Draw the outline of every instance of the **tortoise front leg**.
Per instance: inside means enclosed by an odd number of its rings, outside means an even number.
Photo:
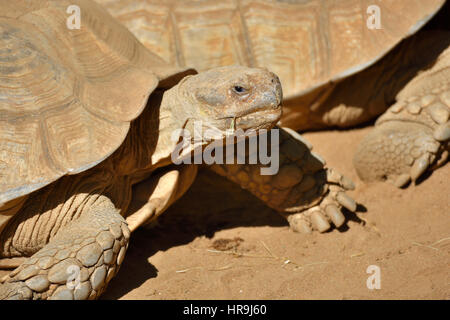
[[[124,257],[128,244],[130,234],[127,224],[112,203],[107,197],[100,196],[88,211],[59,231],[51,241],[8,275],[1,279],[0,290],[0,299],[95,299],[103,292],[109,282],[118,271]]]
[[[366,182],[387,180],[398,187],[403,187],[411,181],[416,182],[426,171],[435,169],[447,162],[450,150],[450,46],[441,54],[431,68],[420,73],[406,85],[404,89],[398,94],[396,102],[377,120],[375,128],[362,140],[354,156],[354,164],[356,171],[361,179]]]
[[[133,188],[133,195],[132,202],[126,214],[126,220],[129,228],[133,233],[139,226],[151,225],[170,205],[181,197],[188,189],[192,184],[197,174],[198,168],[196,165],[184,165],[180,166],[172,166],[162,171],[152,175],[151,177],[137,184]]]
[[[286,217],[291,227],[295,231],[309,233],[313,229],[323,232],[330,228],[330,221],[338,227],[344,224],[345,218],[341,211],[342,206],[352,211],[356,211],[356,203],[344,191],[354,189],[353,182],[333,170],[324,167],[325,163],[321,158],[310,151],[310,145],[299,134],[292,130],[279,128],[279,171],[274,175],[261,175],[261,164],[215,164],[210,166],[212,170],[238,184],[243,188],[248,190],[263,201],[270,207],[276,210]]]

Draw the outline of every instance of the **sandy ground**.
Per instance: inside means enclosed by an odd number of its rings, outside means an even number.
[[[328,165],[353,179],[358,188],[349,194],[361,204],[359,212],[349,216],[347,227],[322,234],[305,235],[292,232],[283,218],[248,193],[227,180],[208,171],[201,172],[192,188],[159,220],[159,225],[150,230],[143,229],[135,232],[123,265],[117,277],[113,279],[102,299],[450,299],[450,165],[440,168],[420,183],[401,190],[385,183],[363,184],[356,175],[351,160],[357,145],[370,128],[346,131],[332,131],[309,133],[304,135],[314,146],[314,150],[327,160]],[[369,290],[366,283],[369,276],[367,268],[372,265],[379,266],[381,289]]]

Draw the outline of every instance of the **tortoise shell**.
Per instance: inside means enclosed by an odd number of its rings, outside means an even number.
[[[301,96],[326,83],[344,78],[372,65],[403,39],[420,29],[442,6],[446,0],[239,0],[96,0],[125,25],[146,46],[170,63],[185,67],[190,66],[202,71],[213,67],[236,64],[258,67],[267,67],[281,78],[284,97],[288,99]]]
[[[124,27],[113,18],[98,4],[85,0],[21,0],[0,2],[0,205],[39,189],[66,174],[75,174],[91,168],[109,156],[120,146],[127,134],[132,120],[142,112],[151,93],[158,86],[174,84],[184,71],[179,68],[171,66],[149,51]],[[68,20],[72,6],[78,6],[80,15],[80,29],[69,28]]]

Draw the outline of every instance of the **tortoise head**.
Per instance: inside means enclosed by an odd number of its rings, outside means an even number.
[[[183,106],[176,115],[180,120],[186,119],[183,126],[191,132],[193,125],[201,124],[202,129],[208,129],[216,132],[215,139],[227,137],[239,129],[249,132],[259,129],[270,129],[278,122],[282,114],[281,104],[282,96],[282,90],[279,78],[273,73],[265,69],[236,66],[219,67],[196,75],[186,77],[175,87],[178,104]]]

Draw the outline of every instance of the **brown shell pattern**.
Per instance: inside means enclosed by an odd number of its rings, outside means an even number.
[[[195,68],[200,71],[214,67],[235,64],[268,68],[280,77],[285,98],[298,96],[325,83],[343,78],[365,68],[378,60],[402,39],[418,30],[444,4],[443,0],[243,0],[96,0],[125,25],[146,46],[170,63]],[[379,10],[380,29],[370,29],[374,12],[371,6],[377,6]]]
[[[161,80],[177,70],[169,66],[162,59],[152,54],[125,28],[96,3],[82,0],[60,1],[29,0],[0,1],[0,204],[29,193],[42,187],[66,174],[74,174],[92,167],[107,157],[120,146],[129,129],[130,121],[137,117],[145,106],[149,95]],[[80,29],[68,29],[66,22],[70,15],[66,10],[71,4],[80,7]]]

